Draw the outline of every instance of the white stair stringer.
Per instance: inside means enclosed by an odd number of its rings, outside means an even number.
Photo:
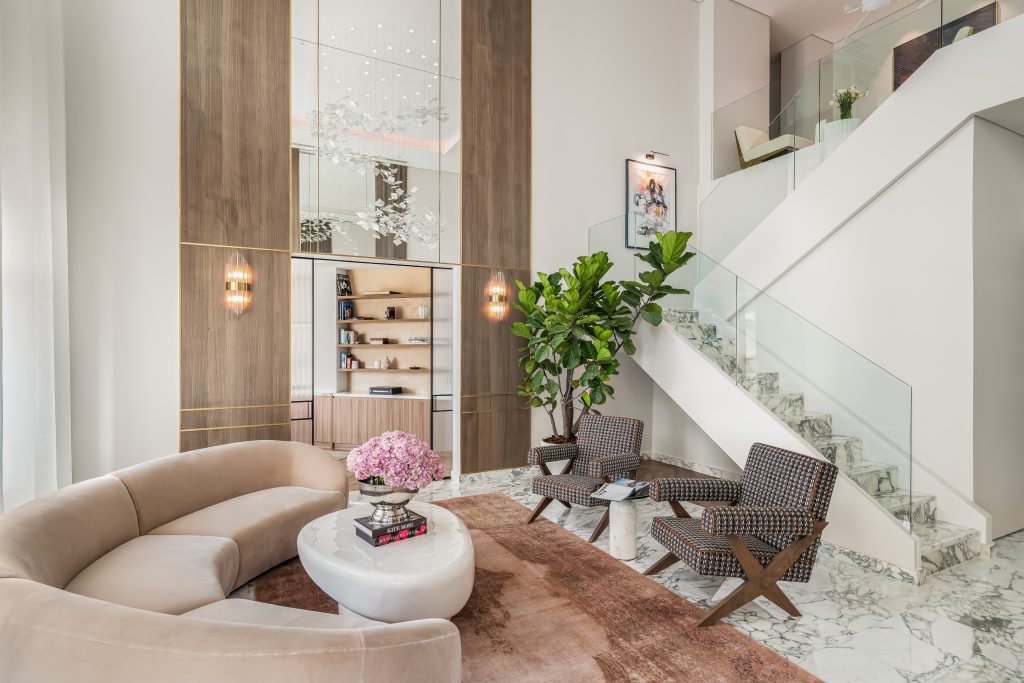
[[[737,386],[736,381],[666,324],[657,328],[642,325],[637,334],[637,353],[632,357],[654,380],[738,466],[743,467],[751,445],[755,442],[765,442],[782,448],[820,457],[809,444],[792,431],[761,403]],[[828,516],[829,525],[824,532],[824,539],[834,544],[896,566],[918,578],[922,578],[920,540],[874,498],[841,472],[837,480]]]

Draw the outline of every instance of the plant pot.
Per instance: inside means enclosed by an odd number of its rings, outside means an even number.
[[[375,508],[370,520],[371,525],[385,526],[402,523],[408,520],[411,515],[406,506],[412,499],[418,491],[417,489],[374,484],[360,480],[359,487],[362,497]]]

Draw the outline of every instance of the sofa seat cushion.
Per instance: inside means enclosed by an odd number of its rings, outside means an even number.
[[[65,589],[70,592],[125,606],[169,614],[180,614],[212,602],[222,600],[230,589],[238,569],[238,550],[232,539],[209,536],[155,536],[147,535],[130,540],[102,556],[73,578]]]
[[[345,508],[346,497],[338,491],[325,491],[295,486],[269,488],[226,500],[169,522],[152,530],[153,535],[200,535],[221,536],[234,540],[239,550],[239,574],[234,579],[234,588],[280,563],[297,555],[297,535],[305,524],[318,517]]]
[[[257,625],[328,629],[354,629],[372,626],[381,626],[386,624],[363,617],[348,610],[341,614],[332,614],[287,607],[245,599],[236,599],[232,598],[214,602],[186,613],[183,616],[208,620]]]

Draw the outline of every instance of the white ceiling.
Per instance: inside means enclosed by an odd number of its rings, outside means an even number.
[[[737,0],[742,4],[769,16],[771,25],[771,51],[773,56],[802,39],[812,34],[834,43],[849,35],[858,25],[862,28],[896,11],[916,4],[916,0],[893,0],[888,6],[867,13],[857,12],[850,14],[845,13],[843,5],[857,0]]]

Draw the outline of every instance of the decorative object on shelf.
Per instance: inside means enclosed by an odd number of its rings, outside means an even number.
[[[420,305],[417,310],[418,316],[421,319],[428,319],[430,316],[430,308],[424,305]]]
[[[386,356],[384,360],[382,362],[382,368],[386,369],[390,369],[392,366],[392,362],[393,362],[390,356]]]
[[[848,88],[838,89],[833,92],[833,96],[829,103],[830,106],[839,108],[841,120],[851,119],[853,104],[858,100],[869,95],[871,90],[860,91],[854,84]]]
[[[354,319],[354,309],[352,301],[340,301],[338,307],[338,320],[349,320]]]
[[[370,337],[369,341],[372,344],[385,345],[389,343],[389,339],[384,337]]]
[[[398,431],[389,431],[373,438],[350,452],[346,460],[349,469],[359,481],[359,487],[364,499],[376,508],[370,518],[373,524],[394,524],[408,521],[410,514],[405,506],[419,490],[434,480],[444,479],[444,469],[439,456],[421,439],[409,433]]]
[[[612,395],[611,377],[618,372],[620,350],[631,356],[637,350],[632,339],[639,317],[655,327],[661,324],[663,308],[656,302],[670,294],[686,294],[690,292],[667,284],[673,273],[687,264],[695,253],[685,251],[692,232],[656,233],[648,250],[636,254],[651,268],[639,274],[639,281],[603,281],[612,266],[607,253],[602,251],[578,258],[571,271],[564,268],[553,274],[538,273],[536,282],[528,286],[517,280],[518,302],[512,305],[527,318],[510,326],[514,335],[526,339],[518,362],[526,374],[517,394],[528,399],[532,407],[545,409],[550,421],[553,435],[543,440],[556,443],[574,442],[581,417],[588,414],[594,405],[603,405]],[[561,410],[562,426],[560,431],[554,417],[556,408]]]
[[[252,300],[253,271],[247,261],[239,251],[235,251],[231,256],[226,264],[224,273],[225,287],[224,301],[225,305],[232,314],[237,317],[250,307]]]
[[[493,275],[487,286],[487,304],[485,310],[486,315],[493,320],[500,321],[506,317],[508,310],[508,290],[505,276],[503,271],[497,270]]]
[[[336,279],[337,296],[352,296],[353,293],[351,283],[350,277],[347,270],[339,270]]]
[[[648,247],[656,234],[676,229],[676,169],[669,167],[626,159],[626,247],[643,249]]]
[[[393,320],[397,319],[397,311],[396,307],[390,306],[384,308],[384,318],[388,320]]]
[[[893,91],[900,87],[937,49],[951,44],[964,37],[961,31],[969,26],[968,36],[995,26],[998,22],[998,11],[996,1],[982,7],[893,48]]]

